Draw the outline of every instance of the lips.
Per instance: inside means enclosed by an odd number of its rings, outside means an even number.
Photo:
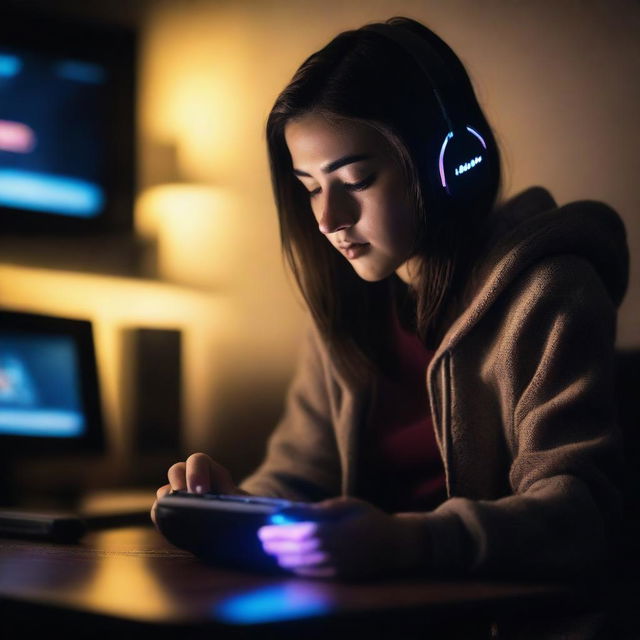
[[[353,259],[358,257],[364,254],[368,249],[370,245],[369,243],[350,243],[346,244],[339,244],[338,249],[349,259]]]

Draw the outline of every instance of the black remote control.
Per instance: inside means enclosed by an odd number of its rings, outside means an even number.
[[[208,493],[198,494],[185,491],[173,491],[157,500],[156,521],[159,531],[173,544],[192,553],[207,563],[225,567],[264,571],[270,573],[285,573],[274,557],[264,552],[257,531],[263,526],[297,521],[301,519],[295,515],[296,507],[308,508],[312,503],[265,497]]]

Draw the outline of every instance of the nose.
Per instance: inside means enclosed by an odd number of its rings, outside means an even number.
[[[357,217],[352,208],[354,205],[345,198],[340,201],[337,197],[329,194],[323,203],[320,203],[321,211],[318,220],[319,231],[324,234],[330,234],[343,229],[351,227],[356,222]]]
[[[338,222],[326,217],[321,217],[319,224],[319,230],[324,234],[330,234],[343,229],[350,227],[353,223],[341,222],[343,223]]]

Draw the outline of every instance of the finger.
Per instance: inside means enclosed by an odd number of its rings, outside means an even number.
[[[266,525],[258,529],[258,536],[262,541],[279,539],[284,540],[302,540],[310,537],[318,533],[320,526],[317,522],[302,522],[298,523],[294,523],[278,525]]]
[[[186,475],[187,491],[194,493],[203,493],[213,490],[210,471],[211,461],[210,457],[203,453],[194,453],[189,456],[186,461]]]
[[[173,490],[184,490],[187,488],[186,477],[186,462],[178,462],[170,467],[167,473],[170,485]]]
[[[299,553],[301,554],[308,553],[319,550],[320,542],[317,538],[311,538],[311,539],[299,541],[283,540],[268,540],[262,543],[263,548],[266,553],[273,554],[292,554]]]
[[[228,470],[223,466],[215,461],[209,456],[203,453],[194,453],[187,458],[186,465],[187,465],[186,472],[187,484],[189,492],[205,492],[209,491],[226,494],[235,494],[241,492],[235,485]]]
[[[313,552],[315,553],[303,554],[285,554],[278,556],[278,561],[279,565],[286,568],[301,567],[307,567],[325,564],[329,561],[329,557],[327,553],[323,552]]]
[[[172,489],[172,488],[170,484],[166,484],[159,488],[156,492],[156,498],[158,499],[169,493]]]
[[[150,516],[153,524],[157,526],[156,517],[157,504],[157,500],[167,494],[171,491],[171,484],[166,484],[159,488],[156,492],[156,499],[153,504],[150,511]]]

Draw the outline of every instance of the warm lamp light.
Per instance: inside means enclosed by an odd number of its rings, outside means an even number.
[[[144,191],[137,201],[136,210],[136,227],[143,236],[156,236],[158,245],[158,276],[167,281],[200,288],[215,289],[226,286],[231,276],[232,254],[238,245],[239,231],[238,221],[232,219],[232,212],[238,210],[230,193],[222,189],[208,185],[189,183],[170,183],[152,187]]]

